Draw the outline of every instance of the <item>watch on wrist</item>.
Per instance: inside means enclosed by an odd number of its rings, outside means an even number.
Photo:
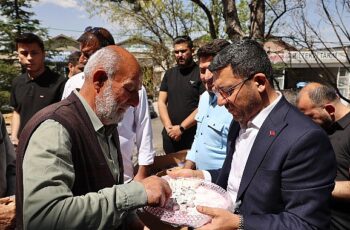
[[[185,130],[185,128],[183,126],[179,125],[179,128],[182,134]]]
[[[238,228],[239,230],[243,230],[244,228],[244,220],[242,215],[239,215],[239,224]]]

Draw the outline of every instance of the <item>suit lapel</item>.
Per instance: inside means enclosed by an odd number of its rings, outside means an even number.
[[[244,170],[239,189],[237,196],[237,200],[240,200],[242,195],[247,188],[264,158],[268,150],[271,145],[276,139],[283,129],[287,124],[284,120],[285,115],[288,111],[288,107],[284,98],[281,99],[281,100],[271,112],[264,122],[258,133],[251,150]]]

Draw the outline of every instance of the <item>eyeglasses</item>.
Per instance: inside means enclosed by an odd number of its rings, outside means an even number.
[[[214,88],[213,91],[217,97],[221,96],[227,101],[228,99],[233,93],[236,88],[238,88],[238,86],[242,85],[249,80],[251,80],[253,76],[251,76],[247,78],[232,86],[226,89],[220,88]]]

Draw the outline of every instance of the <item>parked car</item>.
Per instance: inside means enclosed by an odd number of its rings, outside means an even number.
[[[159,117],[158,116],[154,108],[152,100],[148,99],[148,103],[150,115],[151,119],[155,118]]]

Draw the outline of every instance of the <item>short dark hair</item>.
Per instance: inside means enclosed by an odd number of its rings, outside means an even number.
[[[233,73],[238,76],[244,78],[248,78],[258,73],[263,73],[270,81],[273,76],[272,66],[267,54],[261,45],[257,42],[253,40],[249,39],[245,39],[232,43],[231,45],[227,46],[216,55],[210,65],[209,70],[213,72],[226,67],[226,66],[231,65]]]
[[[174,39],[173,44],[174,45],[183,43],[187,43],[187,44],[189,48],[193,48],[193,44],[192,40],[189,36],[185,35],[181,36],[179,36]]]
[[[110,32],[106,29],[101,27],[94,27],[88,26],[90,27],[86,27],[83,34],[76,40],[84,45],[89,44],[93,39],[97,39],[99,43],[100,47],[100,48],[105,47],[111,45],[115,45],[115,42],[113,37]]]
[[[226,40],[224,39],[214,39],[214,40],[202,46],[198,49],[197,54],[198,59],[200,59],[202,57],[214,56],[225,47],[231,44]]]
[[[336,90],[332,87],[325,85],[320,84],[322,85],[319,86],[307,92],[310,99],[315,106],[322,106],[327,103],[332,102],[338,99],[338,96]]]
[[[38,45],[43,52],[44,50],[44,44],[42,39],[38,36],[32,33],[25,33],[21,34],[15,38],[16,47],[16,51],[18,49],[18,45],[19,43],[26,44],[34,43],[38,44]]]
[[[76,65],[79,61],[80,55],[81,57],[81,53],[80,51],[76,51],[72,53],[67,57],[67,62],[69,63],[73,63],[71,64]]]

